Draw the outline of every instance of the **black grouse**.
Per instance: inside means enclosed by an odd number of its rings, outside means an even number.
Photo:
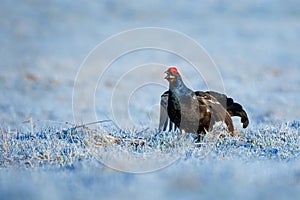
[[[227,127],[228,132],[234,135],[234,128],[231,117],[234,116],[239,116],[244,129],[248,126],[249,122],[246,112],[240,104],[234,102],[232,98],[228,98],[226,95],[211,91],[201,92],[203,91],[193,91],[185,85],[176,67],[170,67],[165,73],[168,75],[164,78],[169,81],[169,90],[165,92],[161,95],[161,103],[160,112],[159,131],[165,131],[169,125],[169,131],[179,129],[181,132],[198,133],[198,140],[208,131],[212,130],[214,123],[220,121],[224,121]]]

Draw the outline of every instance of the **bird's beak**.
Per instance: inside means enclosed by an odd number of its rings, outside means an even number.
[[[164,72],[167,74],[165,78],[166,79],[169,81],[176,78],[174,75],[173,75],[168,71]]]

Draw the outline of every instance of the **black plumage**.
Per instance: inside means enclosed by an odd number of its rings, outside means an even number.
[[[202,137],[206,132],[211,130],[216,121],[224,121],[227,126],[227,131],[233,134],[234,128],[231,117],[233,116],[237,116],[241,117],[241,122],[244,128],[248,127],[249,121],[246,112],[240,104],[234,102],[232,98],[228,98],[226,95],[211,91],[202,92],[200,91],[193,91],[185,85],[176,67],[171,67],[166,72],[167,76],[165,77],[169,83],[169,90],[165,92],[161,95],[160,118],[159,125],[159,129],[164,132],[169,126],[169,131],[177,129],[177,128],[182,132],[198,133]]]

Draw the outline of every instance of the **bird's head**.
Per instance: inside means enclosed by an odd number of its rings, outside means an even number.
[[[165,70],[166,75],[165,79],[169,81],[171,83],[172,83],[180,78],[181,80],[181,77],[176,67],[170,67],[166,72]]]

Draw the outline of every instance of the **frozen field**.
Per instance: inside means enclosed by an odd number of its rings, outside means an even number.
[[[291,0],[241,1],[226,2],[217,0],[196,2],[154,0],[149,2],[119,1],[53,1],[42,2],[33,0],[19,1],[1,0],[0,5],[0,70],[0,199],[189,199],[295,199],[300,193],[300,107],[299,103],[300,81],[300,58],[299,54],[300,32],[300,2]],[[99,154],[91,153],[86,141],[90,130],[75,128],[66,122],[74,123],[72,108],[72,95],[75,78],[81,65],[86,57],[95,46],[109,37],[122,31],[140,27],[161,27],[181,32],[192,38],[204,47],[214,61],[221,75],[226,94],[242,104],[247,112],[251,122],[247,129],[242,130],[237,120],[233,120],[240,136],[219,139],[209,134],[205,140],[206,144],[196,148],[185,140],[186,146],[180,144],[170,145],[174,135],[169,134],[162,136],[152,129],[136,130],[117,130],[113,123],[104,123],[102,131],[127,142],[114,142],[114,148],[102,149],[100,154],[111,158],[123,150],[139,155],[145,151],[153,153],[159,159],[161,155],[174,156],[173,163],[153,172],[135,174],[116,171],[99,162]],[[195,75],[188,62],[167,52],[145,49],[124,55],[116,60],[105,73],[103,78],[95,90],[95,104],[97,119],[102,120],[109,118],[122,122],[128,120],[127,113],[132,123],[141,124],[144,128],[157,125],[158,105],[160,95],[168,85],[163,79],[165,68],[160,66],[176,65],[183,74],[189,85],[196,90],[207,89],[203,80]],[[145,77],[161,85],[135,89]],[[149,71],[131,70],[137,74],[134,78],[125,73],[133,67],[147,65]],[[131,148],[135,138],[142,138],[146,145],[142,148]],[[125,110],[123,104],[129,90],[133,95]],[[106,53],[119,48],[123,45],[108,48]],[[90,80],[88,76],[84,86],[88,88]],[[114,113],[110,110],[111,101],[115,107]],[[88,113],[84,109],[79,111],[82,116]],[[124,40],[124,46],[133,42]],[[120,154],[120,161],[127,159]],[[112,94],[113,88],[120,92]]]

